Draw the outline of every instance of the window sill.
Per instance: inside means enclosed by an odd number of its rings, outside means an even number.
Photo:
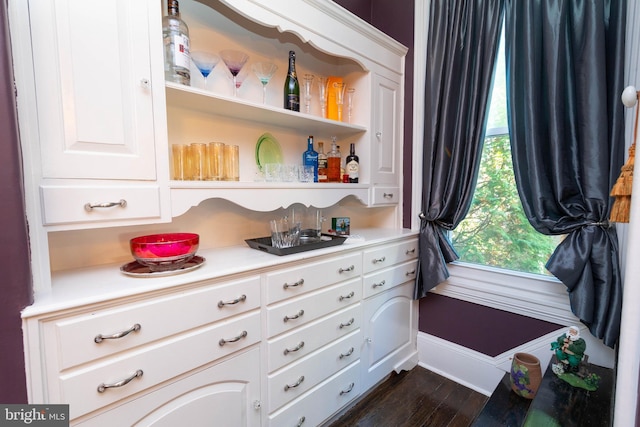
[[[459,262],[455,262],[448,265],[450,276],[448,280],[432,289],[434,293],[530,317],[558,324],[572,324],[578,321],[571,311],[568,294],[565,285],[555,278]]]

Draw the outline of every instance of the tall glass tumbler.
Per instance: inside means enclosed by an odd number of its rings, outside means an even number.
[[[191,174],[193,180],[205,180],[208,167],[206,154],[206,150],[207,144],[203,143],[192,143],[189,147],[190,156]]]
[[[172,148],[171,179],[176,180],[186,180],[190,179],[189,172],[189,164],[188,145],[182,144],[172,144]]]
[[[224,145],[224,180],[229,181],[239,181],[239,146],[235,145]]]
[[[225,144],[221,142],[210,142],[207,146],[207,154],[209,165],[209,179],[216,181],[220,181],[224,179],[224,150]]]

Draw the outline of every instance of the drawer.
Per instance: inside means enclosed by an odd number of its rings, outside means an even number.
[[[266,303],[270,304],[288,298],[306,293],[336,283],[359,276],[362,272],[362,258],[359,252],[325,260],[306,264],[266,274],[267,286],[267,292]]]
[[[269,412],[272,412],[291,400],[301,395],[348,365],[359,359],[362,336],[360,331],[356,331],[351,334],[340,339],[268,377]]]
[[[356,362],[328,379],[299,398],[269,416],[269,426],[274,427],[293,426],[317,426],[322,424],[327,418],[361,394],[361,388],[359,375],[360,361]]]
[[[412,240],[400,242],[395,244],[386,245],[373,249],[364,251],[363,260],[363,267],[364,273],[367,273],[396,264],[400,262],[416,259],[418,255],[418,239],[412,239]]]
[[[374,187],[371,189],[372,195],[372,205],[398,204],[400,199],[400,191],[399,187]]]
[[[354,304],[344,309],[294,330],[273,340],[269,340],[267,344],[268,362],[268,371],[272,372],[281,367],[309,354],[332,341],[360,328],[361,320],[361,304]]]
[[[364,277],[363,281],[364,285],[364,298],[367,298],[406,282],[415,280],[417,273],[417,260],[413,260],[405,263],[374,272]]]
[[[360,277],[349,281],[310,293],[267,308],[267,331],[268,337],[272,337],[308,323],[325,315],[360,301],[362,297],[362,282]]]
[[[70,417],[74,418],[123,399],[148,388],[247,347],[260,341],[260,311],[256,311],[236,317],[230,320],[183,334],[174,338],[144,347],[117,358],[111,358],[106,362],[70,371],[59,376],[60,396],[51,396],[51,403],[70,403]],[[120,387],[107,388],[102,392],[97,391],[101,384],[114,384],[128,379],[132,380]],[[141,371],[142,375],[134,377],[136,371]]]
[[[78,186],[44,185],[40,187],[41,192],[43,211],[43,225],[50,225],[80,223],[90,223],[133,219],[160,218],[161,214],[160,201],[160,190],[158,186],[137,186],[133,185],[121,186]],[[116,205],[109,207],[95,207],[91,209],[86,208],[86,204],[106,204],[111,203]],[[121,200],[126,202],[125,207],[119,204]]]
[[[44,334],[48,349],[57,347],[59,362],[55,370],[62,370],[169,336],[190,329],[205,325],[224,318],[260,307],[260,279],[258,275],[237,281],[209,286],[164,297],[93,312],[44,323]],[[122,333],[120,338],[106,339],[96,342],[97,336],[111,336]],[[138,330],[133,330],[136,324],[140,326]]]

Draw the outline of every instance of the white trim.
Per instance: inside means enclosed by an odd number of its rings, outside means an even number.
[[[430,7],[430,0],[416,0],[414,12],[414,69],[413,98],[413,125],[412,148],[412,182],[411,213],[411,230],[419,230],[420,226],[418,215],[422,208],[422,175],[424,124],[425,82],[426,76],[426,57],[428,26],[428,19]]]

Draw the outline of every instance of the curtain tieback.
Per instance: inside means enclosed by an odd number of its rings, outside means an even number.
[[[590,223],[584,225],[585,227],[588,226],[596,226],[604,228],[611,228],[612,225],[610,221],[606,220],[603,221]]]

